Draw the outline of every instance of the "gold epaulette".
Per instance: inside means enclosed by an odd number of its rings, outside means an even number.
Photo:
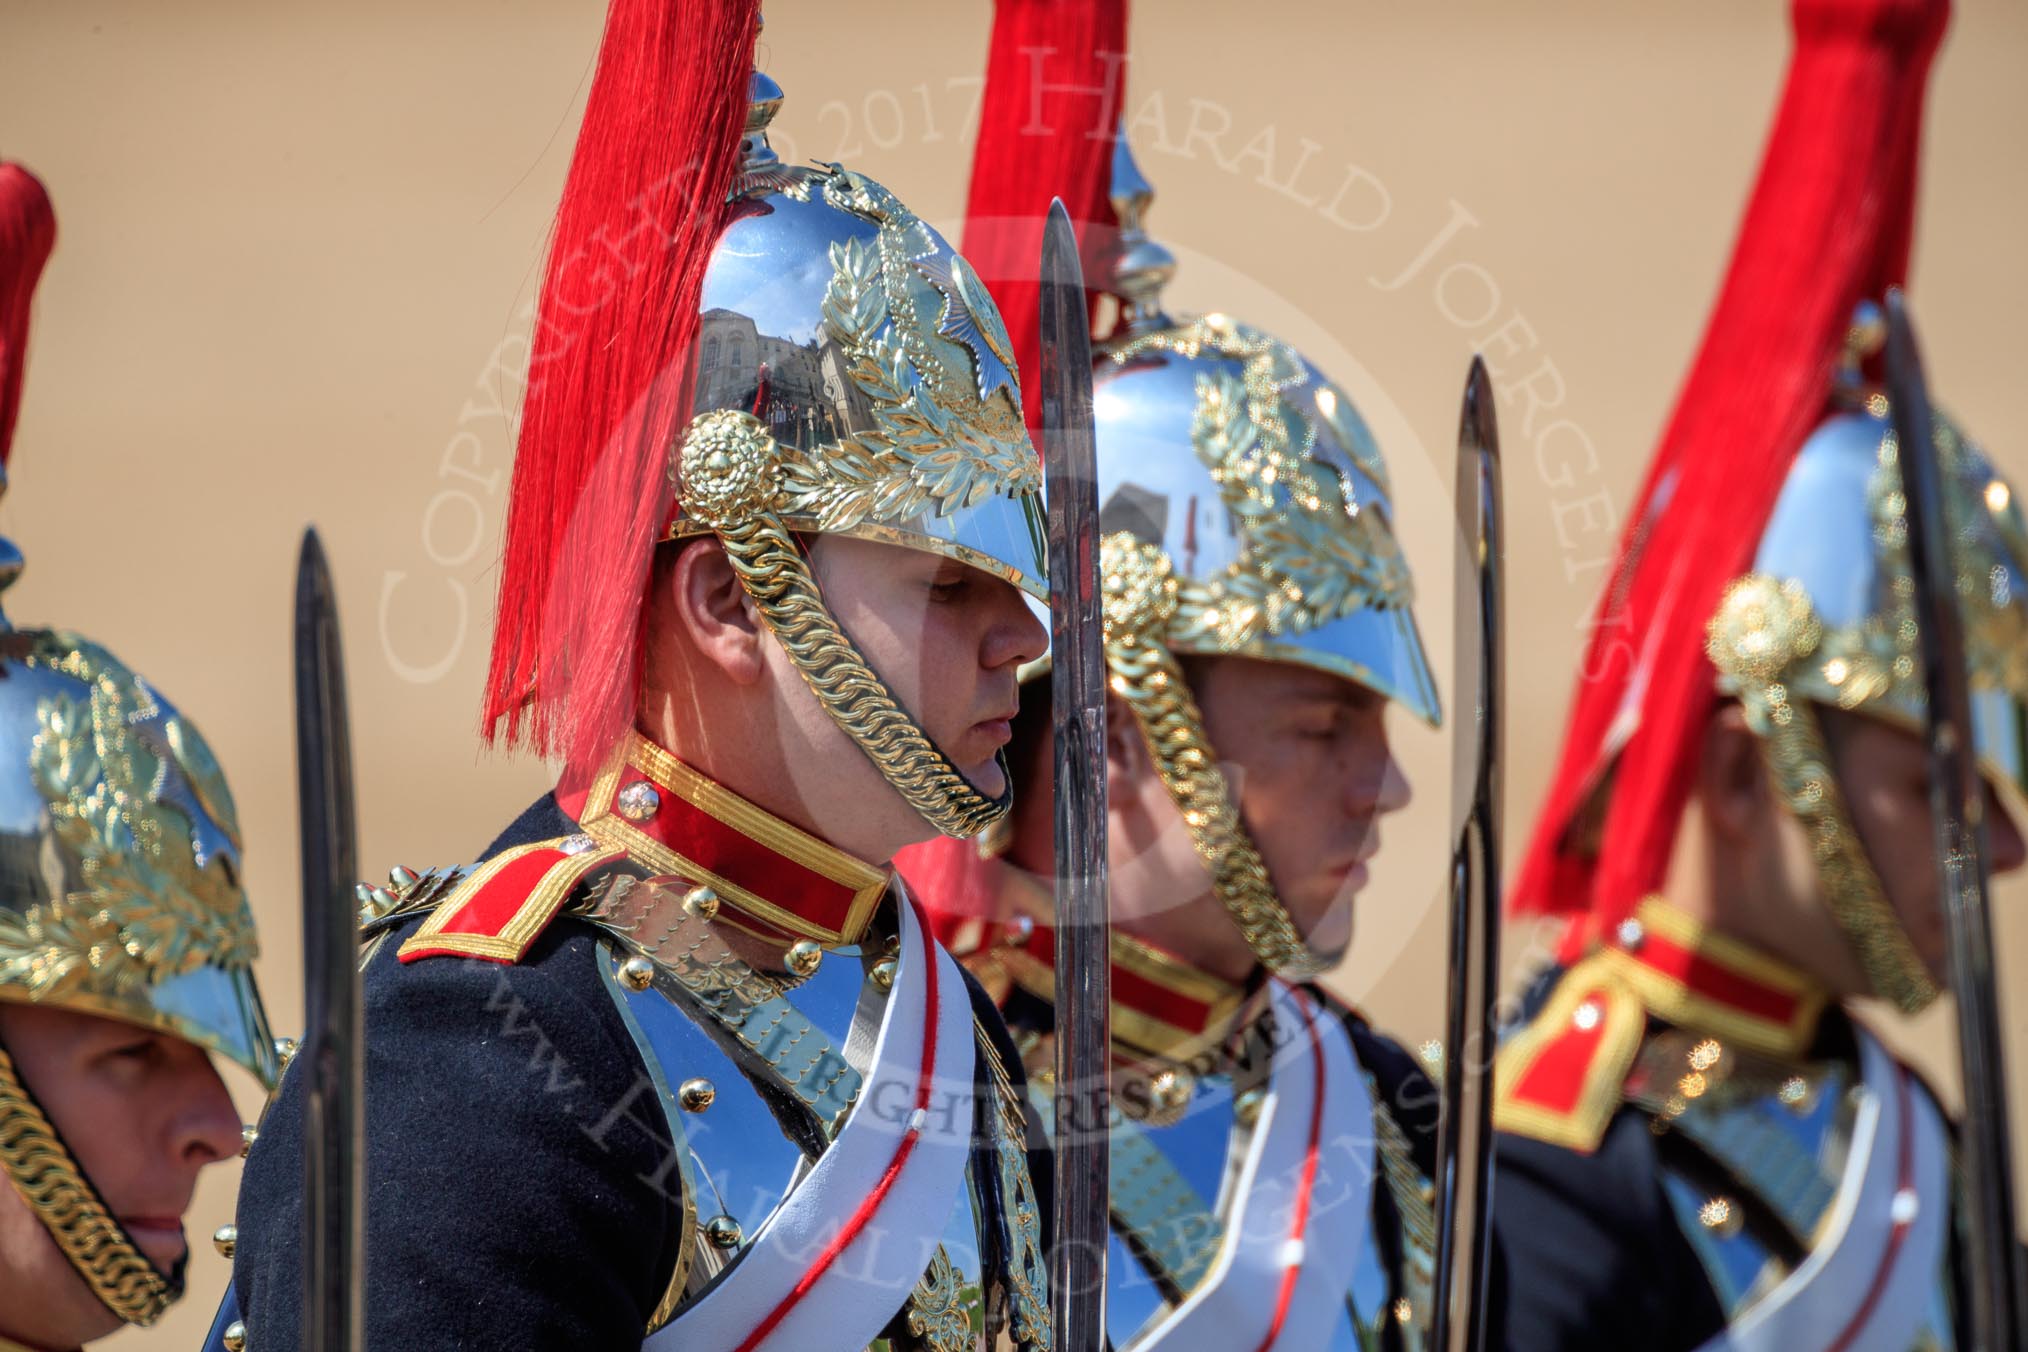
[[[467,874],[431,912],[428,920],[399,947],[398,958],[405,963],[438,956],[474,957],[505,964],[520,962],[577,888],[596,870],[626,856],[624,850],[599,844],[587,835],[576,835],[515,847],[499,853]]]

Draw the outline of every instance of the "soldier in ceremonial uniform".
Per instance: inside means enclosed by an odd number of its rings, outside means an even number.
[[[1009,810],[1005,744],[1019,669],[1047,645],[1022,593],[1043,594],[1041,480],[1001,319],[975,272],[885,187],[846,168],[783,165],[766,143],[783,91],[751,69],[759,25],[756,0],[614,0],[552,244],[516,465],[487,719],[500,736],[558,754],[564,777],[471,867],[395,877],[365,893],[366,1339],[372,1347],[790,1349],[1048,1347],[1049,1311],[1022,1067],[992,1006],[937,944],[887,864],[903,844],[986,829]],[[248,1161],[231,1295],[215,1336],[226,1348],[294,1346],[301,1318],[301,1084],[289,1076]]]
[[[255,930],[240,880],[240,840],[230,791],[202,736],[160,693],[98,644],[62,629],[16,629],[0,617],[0,925],[0,1247],[0,1349],[74,1349],[128,1324],[150,1325],[182,1294],[187,1245],[181,1224],[201,1169],[238,1153],[241,1121],[210,1057],[226,1056],[271,1083],[276,1056],[254,982]],[[0,465],[5,465],[21,388],[30,294],[54,241],[54,219],[41,185],[21,167],[0,163]],[[17,579],[23,560],[12,544],[0,540],[0,589]]]
[[[1597,1348],[1938,1349],[1966,1346],[1951,1128],[1930,1091],[1845,1006],[1860,996],[1921,1010],[1945,980],[1945,935],[1930,823],[1921,680],[1896,448],[1874,365],[1883,330],[1870,305],[1906,271],[1923,85],[1947,15],[1943,0],[1797,0],[1790,77],[1724,291],[1647,483],[1599,614],[1560,768],[1516,893],[1523,911],[1569,916],[1565,966],[1537,985],[1529,1021],[1504,1044],[1496,1069],[1499,1146],[1493,1217],[1510,1278],[1505,1341],[1520,1352]],[[1941,420],[1937,433],[1987,788],[1992,871],[2019,867],[2023,841],[1994,790],[2020,781],[2028,666],[2027,533],[2012,490],[1977,449]]]
[[[1160,300],[1175,261],[1142,227],[1152,196],[1122,138],[1089,137],[1094,107],[1033,101],[1117,80],[1121,27],[1079,44],[1035,29],[1056,7],[1003,3],[985,97],[968,232],[1004,239],[1061,193],[1120,303],[1121,322],[1097,355],[1094,394],[1107,664],[1113,1103],[1106,1327],[1114,1348],[1397,1348],[1421,1346],[1435,1256],[1431,1178],[1437,1094],[1409,1055],[1309,981],[1343,956],[1381,817],[1405,805],[1408,788],[1389,747],[1390,709],[1435,726],[1440,705],[1411,608],[1411,574],[1391,528],[1387,467],[1351,399],[1286,342],[1221,315],[1171,319]],[[1010,755],[1023,793],[1009,827],[979,845],[938,841],[903,862],[967,963],[997,995],[1039,1090],[1054,1064],[1050,677],[1031,670]],[[1052,138],[1039,146],[1020,130],[1038,105]],[[1028,49],[1047,50],[1055,66],[1019,59]]]

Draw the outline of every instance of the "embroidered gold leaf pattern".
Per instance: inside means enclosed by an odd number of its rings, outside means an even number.
[[[909,1332],[920,1338],[931,1352],[966,1352],[972,1345],[971,1319],[965,1306],[960,1278],[943,1247],[939,1245],[924,1276],[910,1294],[906,1318]]]

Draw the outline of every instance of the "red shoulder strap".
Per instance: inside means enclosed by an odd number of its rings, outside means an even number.
[[[461,883],[398,950],[398,959],[405,963],[438,956],[466,956],[507,964],[520,962],[577,887],[592,871],[625,855],[623,850],[594,845],[580,849],[565,849],[565,841],[589,840],[575,837],[514,847],[491,858]]]
[[[1644,1036],[1647,1015],[1639,996],[1601,961],[1594,959],[1576,965],[1561,979],[1545,1007],[1530,1025],[1501,1048],[1495,1063],[1494,1125],[1497,1129],[1586,1153],[1596,1149],[1622,1100],[1626,1079]]]

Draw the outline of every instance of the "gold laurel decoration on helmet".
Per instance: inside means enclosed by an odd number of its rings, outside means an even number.
[[[1306,944],[1274,888],[1264,861],[1245,829],[1180,666],[1165,642],[1165,629],[1177,616],[1170,562],[1163,551],[1122,531],[1103,538],[1101,560],[1110,687],[1130,708],[1156,760],[1158,772],[1181,813],[1195,848],[1211,873],[1214,890],[1257,958],[1272,971],[1294,979],[1318,974],[1329,966]]]
[[[1132,339],[1111,353],[1120,365],[1153,350],[1195,359],[1207,351],[1242,363],[1242,374],[1200,374],[1191,440],[1246,541],[1242,555],[1217,576],[1181,581],[1173,641],[1223,652],[1240,653],[1263,637],[1302,633],[1365,607],[1407,608],[1414,599],[1410,569],[1377,505],[1360,503],[1355,488],[1336,467],[1313,456],[1319,433],[1314,421],[1288,397],[1288,391],[1311,384],[1335,438],[1384,493],[1388,482],[1384,464],[1361,430],[1351,425],[1351,400],[1312,373],[1292,347],[1271,336],[1217,314]]]
[[[0,1165],[71,1264],[103,1304],[129,1323],[145,1326],[153,1323],[181,1293],[141,1254],[97,1196],[45,1116],[21,1082],[10,1057],[0,1049]]]
[[[713,526],[734,570],[781,646],[835,722],[849,734],[908,803],[942,832],[961,837],[976,835],[1007,814],[1011,797],[989,798],[968,782],[906,712],[832,617],[790,531],[771,510],[745,511]],[[713,411],[696,419],[679,460],[679,475],[699,464],[705,509],[716,514],[736,505],[769,478],[764,468],[776,464],[782,450],[756,417],[734,411]],[[686,495],[692,480],[682,479]]]
[[[1934,417],[1933,434],[1943,485],[1947,520],[1956,525],[1950,542],[1967,662],[1973,683],[2028,696],[2028,610],[2012,592],[2008,565],[2028,567],[2028,526],[2009,486],[1943,415]],[[1869,506],[1889,574],[1890,608],[1848,639],[1890,688],[1880,693],[1899,693],[1920,703],[1923,697],[1914,606],[1915,592],[1895,434],[1890,426],[1881,440],[1878,464],[1868,486]]]
[[[1770,588],[1797,586],[1752,574],[1737,581],[1713,623],[1713,643],[1721,624],[1740,633],[1743,641],[1760,641],[1758,630],[1788,638],[1794,651],[1774,647],[1766,657],[1773,670],[1737,673],[1751,685],[1781,684],[1785,698],[1814,698],[1852,712],[1886,700],[1913,712],[1925,699],[1921,678],[1911,562],[1906,543],[1906,513],[1893,434],[1885,431],[1865,497],[1884,578],[1880,585],[1884,604],[1857,622],[1832,627],[1808,615],[1812,640],[1807,647],[1793,646],[1795,621],[1773,611],[1763,618],[1747,611]],[[1966,444],[1947,420],[1938,416],[1934,429],[1945,493],[1947,519],[1960,525],[1951,542],[1968,667],[1974,684],[2028,697],[2028,611],[2012,593],[2008,562],[2028,563],[2028,535],[2009,486]],[[1800,616],[1809,609],[1806,595],[1800,612],[1790,599],[1777,604]],[[1734,674],[1714,650],[1713,660],[1723,674]]]
[[[828,202],[878,224],[875,239],[837,241],[829,247],[833,274],[823,305],[823,325],[847,357],[846,375],[870,404],[876,425],[825,447],[785,453],[782,512],[826,531],[848,531],[866,522],[906,522],[929,510],[948,517],[996,494],[1019,495],[1040,491],[1040,468],[1018,406],[1018,381],[1009,340],[983,286],[963,259],[944,246],[888,190],[861,175],[833,166],[820,180]],[[971,355],[971,371],[948,355],[952,344]]]
[[[1939,989],[1907,936],[1847,811],[1818,722],[1808,701],[1791,688],[1800,670],[1815,660],[1837,664],[1843,690],[1878,692],[1885,674],[1877,644],[1860,634],[1827,635],[1806,590],[1797,582],[1752,572],[1731,583],[1707,629],[1706,651],[1719,674],[1719,688],[1738,697],[1750,728],[1763,739],[1767,762],[1782,799],[1809,838],[1825,900],[1875,993],[1909,1013],[1917,1012],[1935,1000]]]
[[[48,630],[33,636],[21,661],[68,675],[89,689],[88,699],[56,695],[39,701],[29,771],[47,806],[53,834],[81,862],[81,886],[15,913],[0,909],[0,986],[25,990],[31,1000],[64,1000],[79,996],[116,999],[206,964],[250,966],[258,951],[251,912],[230,862],[207,856],[199,831],[207,821],[236,849],[239,837],[234,807],[222,773],[200,735],[154,697],[147,685],[109,653],[73,635]]]

